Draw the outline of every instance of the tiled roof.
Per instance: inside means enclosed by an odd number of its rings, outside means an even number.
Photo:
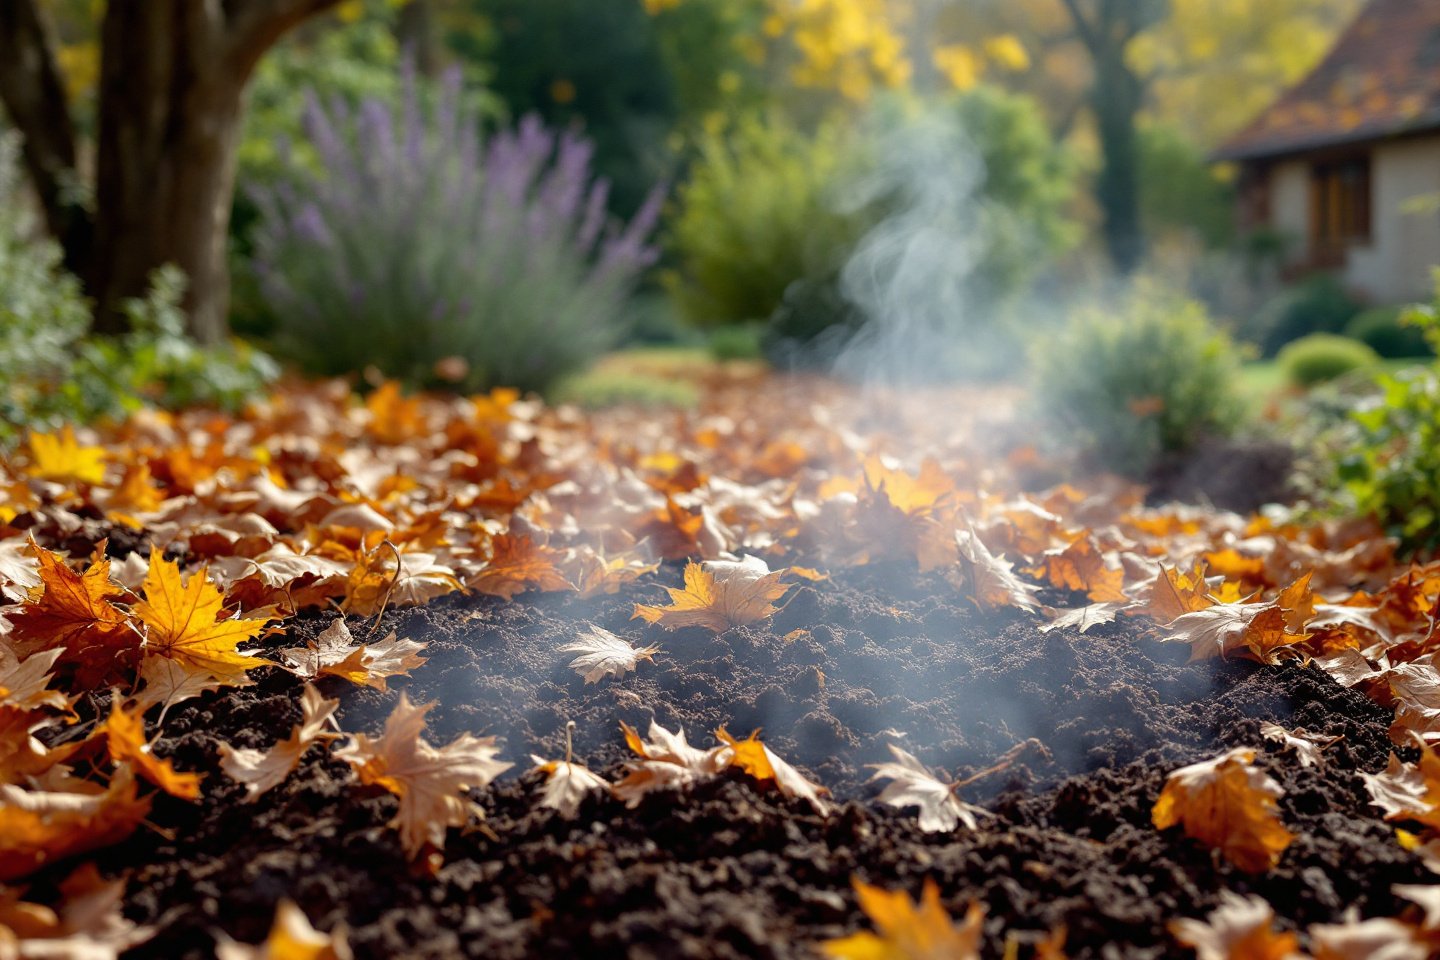
[[[1324,62],[1215,153],[1216,159],[1255,159],[1431,129],[1440,129],[1440,0],[1372,0],[1343,34]]]

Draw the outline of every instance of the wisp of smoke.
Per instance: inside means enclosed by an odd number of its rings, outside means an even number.
[[[938,108],[882,114],[872,119],[871,142],[881,145],[874,169],[856,184],[845,201],[858,207],[876,203],[891,212],[863,236],[840,276],[841,295],[861,313],[865,322],[840,348],[831,365],[835,374],[861,383],[900,386],[951,378],[977,366],[975,352],[986,350],[986,311],[974,288],[974,275],[987,247],[981,190],[985,173],[979,153],[955,117]]]

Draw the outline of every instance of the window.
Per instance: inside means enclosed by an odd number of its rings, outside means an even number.
[[[1311,232],[1314,250],[1318,253],[1341,252],[1348,244],[1367,241],[1371,238],[1371,173],[1369,156],[1315,164],[1313,168],[1311,183]]]

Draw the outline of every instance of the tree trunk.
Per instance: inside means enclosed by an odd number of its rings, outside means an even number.
[[[1140,265],[1144,250],[1139,201],[1139,150],[1137,123],[1143,93],[1141,83],[1125,63],[1122,50],[1118,55],[1098,61],[1093,108],[1095,112],[1102,155],[1102,165],[1097,179],[1096,195],[1103,214],[1103,234],[1110,259],[1117,270],[1128,276]]]
[[[48,231],[63,246],[66,269],[82,275],[88,263],[91,222],[83,201],[84,190],[77,171],[77,148],[64,85],[56,62],[51,29],[44,18],[44,10],[32,0],[10,0],[0,3],[0,97],[22,139],[21,149],[24,165],[40,201]]]
[[[225,249],[234,180],[245,76],[237,74],[229,60],[223,19],[213,14],[217,5],[186,0],[111,0],[103,23],[96,184],[96,256],[88,280],[96,305],[96,328],[109,333],[122,328],[121,300],[144,293],[152,270],[171,262],[186,272],[187,284],[184,302],[196,338],[213,343],[225,335],[229,288]]]

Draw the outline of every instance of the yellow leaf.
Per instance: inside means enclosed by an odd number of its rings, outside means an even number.
[[[58,435],[53,434],[30,432],[28,439],[31,455],[31,465],[28,471],[31,476],[58,482],[75,482],[87,484],[100,484],[104,479],[106,454],[103,448],[79,445],[71,427],[66,424]]]
[[[707,561],[702,564],[688,563],[684,573],[685,589],[667,588],[672,602],[668,607],[636,605],[633,617],[657,624],[669,630],[698,626],[720,633],[731,627],[764,620],[778,611],[774,604],[792,585],[781,581],[788,571],[771,572],[762,559],[747,556],[743,561]]]
[[[887,891],[855,879],[854,885],[861,908],[874,924],[875,932],[863,932],[819,944],[820,952],[834,960],[979,960],[985,908],[980,903],[971,902],[963,920],[956,925],[940,903],[939,891],[933,880],[926,879],[920,902],[915,904],[904,891]]]
[[[145,599],[135,606],[134,611],[147,626],[146,649],[168,657],[192,671],[231,681],[243,679],[247,670],[270,664],[266,660],[238,653],[237,644],[255,638],[264,626],[265,620],[240,618],[222,619],[223,596],[202,570],[182,581],[178,563],[165,559],[158,549],[152,548],[149,570],[142,585]]]

